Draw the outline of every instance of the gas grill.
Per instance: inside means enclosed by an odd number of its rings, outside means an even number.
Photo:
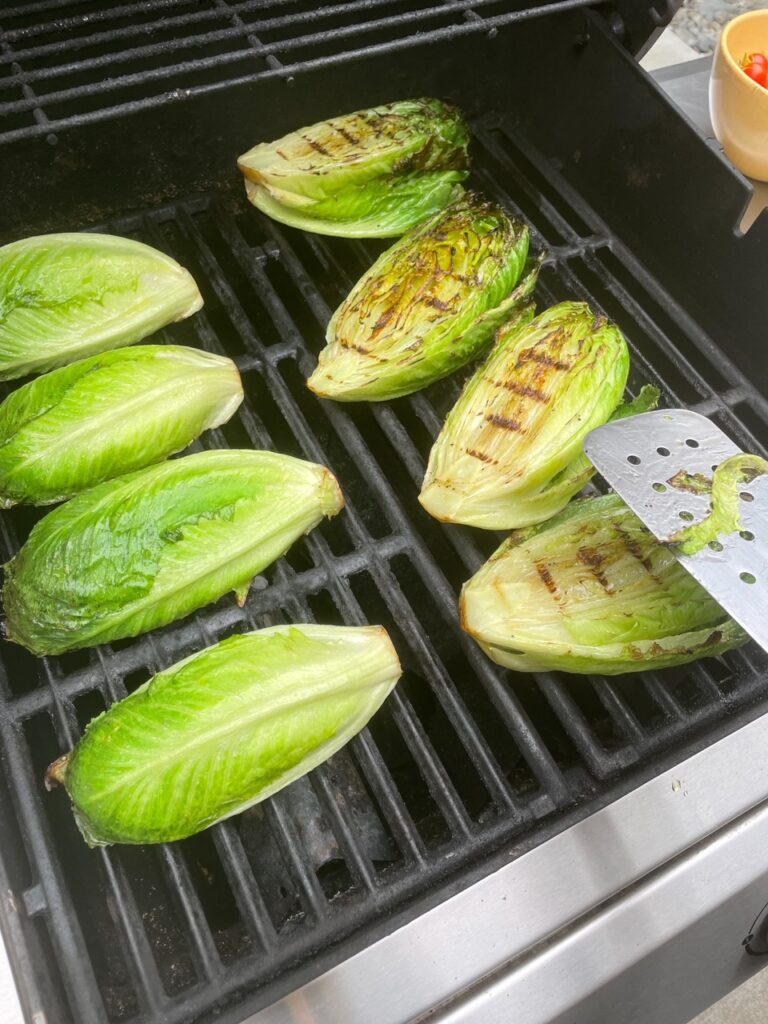
[[[754,969],[765,946],[759,910],[767,898],[768,661],[754,646],[679,669],[609,679],[504,673],[457,626],[457,591],[498,544],[498,536],[436,523],[416,498],[431,442],[460,389],[462,374],[397,402],[349,406],[320,401],[305,388],[329,315],[385,244],[327,238],[282,227],[247,205],[233,160],[253,143],[334,114],[409,96],[441,96],[465,109],[474,129],[472,184],[530,222],[535,246],[548,252],[537,295],[539,306],[581,297],[618,323],[632,348],[631,392],[653,382],[665,402],[710,415],[744,450],[765,453],[768,431],[768,361],[764,356],[768,216],[743,235],[736,229],[749,187],[664,97],[634,59],[673,10],[632,2],[489,0],[356,0],[316,8],[309,0],[162,0],[120,3],[44,0],[5,8],[0,15],[0,242],[52,230],[102,230],[139,239],[171,254],[192,272],[204,296],[203,311],[159,336],[233,357],[241,371],[247,398],[235,417],[193,447],[265,447],[324,463],[338,476],[349,504],[258,578],[243,609],[229,596],[184,621],[137,639],[43,660],[4,643],[0,663],[0,923],[27,1018],[37,1024],[293,1022],[399,1024],[412,1020],[585,1024],[682,1023]],[[43,769],[75,742],[89,719],[173,662],[240,630],[313,619],[325,623],[381,623],[391,632],[405,676],[368,728],[326,764],[272,799],[191,839],[165,846],[87,849],[63,797],[42,790]],[[18,508],[0,520],[3,562],[14,554],[41,513]]]

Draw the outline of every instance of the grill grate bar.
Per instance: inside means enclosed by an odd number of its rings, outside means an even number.
[[[109,119],[127,112],[133,113],[236,86],[276,77],[292,78],[297,74],[342,63],[348,64],[361,58],[378,54],[391,54],[423,45],[423,33],[417,32],[385,42],[368,44],[280,66],[230,76],[218,81],[191,85],[107,106],[101,104],[97,110],[55,118],[48,114],[51,124],[57,131]],[[549,0],[542,5],[492,16],[478,22],[472,20],[430,30],[430,40],[435,42],[497,29],[508,24],[604,3],[608,0]],[[111,77],[103,83],[105,88],[86,86],[60,90],[45,95],[44,100],[48,106],[67,101],[81,101],[95,94],[106,97],[117,88],[143,86],[150,81],[161,81],[170,76],[166,69],[156,68],[139,73]],[[176,71],[181,75],[225,66],[254,57],[253,48],[176,64]],[[287,40],[266,45],[265,52],[274,55],[291,51],[306,45],[330,41],[327,34],[319,33],[299,40]],[[46,125],[36,125],[10,130],[0,135],[0,142],[7,143],[23,137],[33,137],[46,131]],[[0,113],[22,113],[32,108],[29,100],[0,104]],[[330,37],[334,41],[352,34],[353,25],[333,31]],[[371,23],[367,23],[365,30],[369,32]]]
[[[643,683],[656,704],[668,718],[679,722],[683,715],[682,708],[669,689],[664,683],[657,672],[651,671],[643,674]]]
[[[229,19],[239,32],[243,33],[250,46],[258,56],[264,56],[268,67],[274,69],[278,69],[282,67],[281,62],[272,54],[267,51],[267,49],[261,41],[253,32],[248,29],[237,11],[232,10],[225,0],[216,0],[217,7],[228,15]]]
[[[128,953],[129,969],[138,983],[135,987],[141,1004],[141,1011],[155,1018],[166,999],[162,985],[140,915],[124,873],[115,854],[110,850],[102,848],[99,852],[103,870],[114,898],[114,905]]]
[[[25,102],[29,103],[37,126],[45,127],[49,123],[47,115],[41,107],[39,99],[29,83],[29,77],[22,69],[9,43],[0,36],[0,62],[11,62],[12,77],[7,80],[7,85],[15,89],[20,89]],[[1,80],[0,85],[6,87],[6,80]]]
[[[305,913],[309,913],[314,921],[319,921],[326,917],[328,910],[326,899],[315,874],[311,870],[303,843],[291,816],[284,807],[285,795],[278,793],[264,804],[265,814],[284,860],[290,871],[292,878],[301,890],[302,903]]]
[[[691,676],[694,681],[710,700],[718,702],[722,700],[722,695],[719,687],[712,673],[708,667],[705,661],[695,662],[691,667]]]
[[[416,826],[367,727],[350,743],[365,776],[367,783],[381,808],[398,846],[408,864],[423,865],[426,861],[426,851],[425,846]]]
[[[213,830],[214,842],[221,857],[228,880],[236,897],[239,911],[244,919],[249,933],[266,953],[273,950],[277,941],[277,935],[259,887],[249,863],[237,829],[230,818],[215,826]]]
[[[403,692],[396,688],[390,698],[390,710],[399,727],[405,741],[411,750],[430,793],[454,836],[468,836],[471,831],[471,821],[445,769],[439,760],[410,702]]]
[[[213,981],[222,974],[222,965],[210,929],[179,847],[172,844],[164,844],[158,847],[159,857],[183,917],[191,944],[196,970],[199,976],[207,981]]]
[[[625,734],[629,742],[634,746],[643,746],[644,733],[633,713],[623,700],[614,683],[602,676],[590,676],[590,683],[594,688],[599,700],[620,731]]]
[[[153,43],[149,43],[48,67],[37,68],[28,72],[30,81],[40,81],[155,56],[163,56],[228,40],[247,38],[249,32],[266,32],[341,14],[347,18],[358,11],[392,5],[392,0],[366,0],[345,4],[330,5],[310,12],[301,12],[276,18],[259,18],[250,25],[243,21],[242,14],[264,10],[263,0],[249,0],[245,3],[233,4],[223,0],[215,0],[216,8],[161,19],[148,23],[138,23],[86,36],[65,38],[56,43],[17,49],[14,58],[0,57],[0,64],[28,60],[37,60],[44,57],[117,42],[147,35],[150,28],[154,32],[185,28],[192,24],[216,20],[223,16],[232,23],[232,28],[220,28]],[[447,6],[419,12],[417,18],[428,18],[466,10],[471,2],[474,6],[499,2],[499,0],[447,0]],[[9,30],[3,34],[11,43],[32,37]],[[34,35],[47,34],[47,26],[34,26]],[[391,17],[380,20],[389,27],[400,22]],[[0,82],[3,87],[14,79]],[[257,49],[261,50],[264,45],[259,43]]]
[[[330,776],[329,764],[320,766],[313,774],[312,779],[313,788],[318,796],[322,807],[331,822],[334,833],[338,840],[354,881],[361,889],[371,894],[376,892],[377,884],[373,866],[360,841],[353,824],[344,807],[338,801]]]

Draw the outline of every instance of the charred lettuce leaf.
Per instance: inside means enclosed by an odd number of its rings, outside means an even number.
[[[535,287],[539,263],[528,260],[529,228],[521,221],[510,217],[498,206],[471,193],[406,235],[380,256],[332,316],[317,367],[307,384],[318,395],[340,401],[381,401],[412,393],[448,375],[483,353],[492,343],[495,331],[504,321],[520,313]]]
[[[461,623],[493,660],[513,670],[616,674],[663,668],[722,653],[746,642],[746,634],[658,541],[616,495],[574,500],[565,510],[545,523],[514,531],[493,556],[463,588],[461,599]]]
[[[247,197],[258,208],[277,221],[309,231],[352,237],[389,237],[399,235],[456,199],[462,190],[459,183],[468,175],[468,129],[459,111],[435,99],[406,100],[337,117],[293,132],[273,142],[259,144],[240,157],[237,164],[245,177]]]
[[[510,529],[537,522],[562,509],[594,472],[582,452],[583,439],[590,430],[609,420],[621,401],[629,369],[629,353],[622,333],[602,316],[596,316],[586,303],[564,302],[545,311],[529,323],[518,320],[502,328],[490,356],[468,382],[433,446],[419,500],[438,519],[490,529]]]
[[[705,480],[694,480],[690,483],[701,493],[710,493],[712,510],[706,518],[697,524],[682,529],[671,539],[677,549],[684,555],[694,555],[721,536],[742,530],[740,502],[741,488],[757,477],[768,473],[768,462],[759,456],[748,454],[738,454],[726,459],[718,465],[710,482]]]
[[[202,307],[202,299],[192,276],[170,257],[142,243],[116,236],[87,233],[41,235],[17,241],[0,248],[0,381],[57,367],[96,353],[132,344],[173,321],[187,317]]]

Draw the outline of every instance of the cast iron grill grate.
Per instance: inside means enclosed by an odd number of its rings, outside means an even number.
[[[495,34],[502,25],[602,3],[606,0],[548,0],[532,5],[522,0],[428,0],[415,8],[405,0],[365,0],[319,5],[310,0],[143,0],[105,4],[92,0],[44,0],[6,7],[0,15],[0,143],[42,134],[55,144],[56,131],[184,99],[234,85],[277,77],[291,81],[297,73],[378,53],[393,53],[429,42],[480,33]]]
[[[204,310],[163,333],[168,340],[197,345],[235,357],[243,375],[247,400],[231,423],[205,436],[204,445],[269,447],[326,463],[339,476],[348,499],[348,511],[314,531],[257,581],[242,611],[229,597],[185,621],[142,638],[42,661],[6,644],[0,669],[0,738],[5,770],[0,792],[5,851],[2,884],[12,895],[6,918],[19,958],[29,949],[38,1006],[59,1024],[103,1021],[192,1022],[240,1020],[249,1009],[270,1002],[302,977],[364,946],[398,913],[409,914],[560,830],[716,736],[765,708],[765,659],[752,648],[690,667],[623,679],[513,676],[494,667],[458,628],[455,603],[459,586],[497,544],[495,536],[442,526],[428,517],[415,500],[431,440],[460,387],[457,379],[389,404],[347,407],[318,401],[302,383],[320,347],[328,315],[378,251],[378,245],[302,234],[269,222],[243,203],[235,215],[219,198],[198,197],[108,224],[106,229],[142,239],[173,254],[191,270],[204,292]],[[89,851],[78,836],[63,794],[42,792],[44,766],[72,745],[89,718],[142,683],[152,672],[237,630],[313,618],[326,622],[382,622],[391,632],[407,672],[373,725],[328,764],[258,808],[192,839],[165,847]],[[475,184],[532,222],[538,244],[551,252],[538,289],[540,304],[584,296],[620,324],[633,348],[632,391],[649,381],[663,388],[665,402],[708,413],[747,450],[762,451],[768,435],[768,404],[565,184],[503,119],[490,116],[476,126]],[[36,516],[14,509],[1,523],[4,559],[15,551]]]

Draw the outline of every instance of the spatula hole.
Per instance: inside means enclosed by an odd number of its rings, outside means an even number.
[[[752,573],[748,572],[741,572],[740,575],[740,579],[744,582],[748,584],[752,584],[756,583],[756,577]]]
[[[740,492],[740,497],[743,501],[747,502],[751,502],[754,500],[754,496],[748,492]]]
[[[641,458],[635,455],[628,455],[627,458],[627,462],[633,465],[639,465],[641,462]]]
[[[678,513],[680,519],[689,522],[694,520],[694,516],[691,512],[686,510],[683,510]]]
[[[708,543],[709,548],[715,551],[723,551],[723,544],[716,540],[713,540]]]
[[[656,449],[658,454],[665,457],[670,455],[670,450],[665,447],[661,446]]]
[[[662,493],[666,492],[667,488],[663,483],[659,482],[652,483],[652,489],[658,493]]]
[[[694,439],[689,438],[684,441],[686,445],[691,448],[699,448],[699,442]]]
[[[746,541],[754,541],[754,535],[751,531],[747,530],[742,530],[744,531],[740,531],[739,536]]]

